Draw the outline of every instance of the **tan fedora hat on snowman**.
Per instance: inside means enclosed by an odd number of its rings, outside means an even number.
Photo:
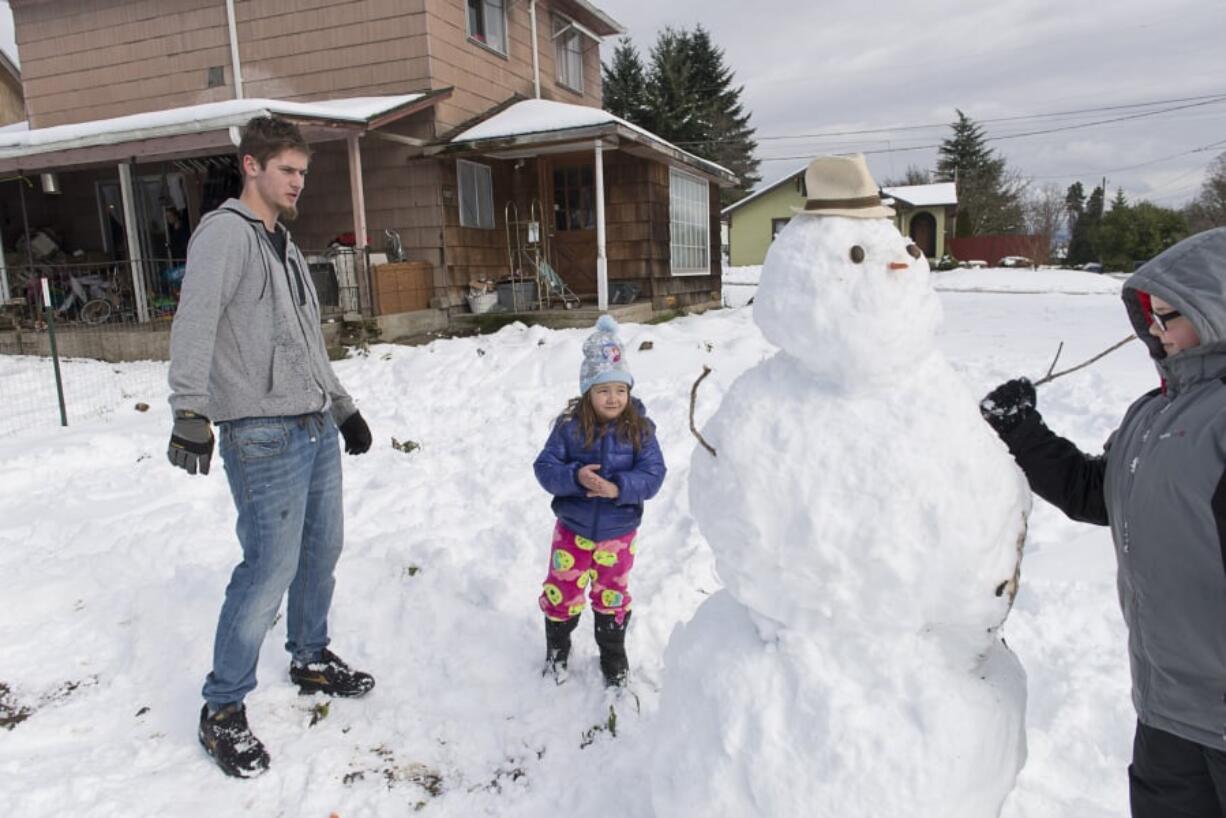
[[[878,187],[869,170],[862,154],[853,154],[844,156],[820,156],[812,160],[805,171],[805,185],[807,199],[803,207],[792,207],[797,215],[838,216],[857,218],[893,218],[895,211],[883,203]]]

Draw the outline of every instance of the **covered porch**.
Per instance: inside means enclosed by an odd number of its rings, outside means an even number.
[[[67,323],[126,323],[154,329],[174,315],[188,240],[200,217],[242,189],[236,153],[241,127],[252,117],[274,114],[295,122],[311,144],[339,145],[347,167],[347,190],[337,191],[348,200],[343,222],[333,214],[305,218],[293,226],[296,241],[306,254],[325,309],[338,313],[370,313],[371,299],[361,137],[377,133],[380,144],[425,143],[429,117],[416,117],[450,92],[444,91],[302,103],[264,99],[233,100],[37,130],[18,125],[0,131],[0,198],[0,299],[12,315],[20,306],[35,321],[44,301],[41,279],[48,279],[51,304]],[[351,234],[349,246],[331,246],[334,236]]]
[[[454,187],[444,184],[443,256],[447,282],[453,289],[468,295],[494,289],[499,311],[593,309],[592,315],[641,301],[656,311],[719,302],[720,278],[718,215],[719,187],[736,183],[733,174],[600,109],[545,100],[515,98],[441,138],[424,152],[443,164],[442,177],[455,179]]]

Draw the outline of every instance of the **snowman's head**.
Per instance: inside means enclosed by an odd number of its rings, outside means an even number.
[[[941,306],[930,285],[928,264],[922,253],[886,218],[857,218],[835,215],[796,215],[774,241],[766,258],[754,306],[754,319],[767,339],[799,360],[813,373],[851,388],[880,384],[906,372],[935,349],[935,330],[941,319]]]

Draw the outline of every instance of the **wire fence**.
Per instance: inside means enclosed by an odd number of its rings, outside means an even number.
[[[171,324],[178,303],[185,265],[178,259],[148,259],[137,262],[111,262],[40,264],[7,267],[8,298],[0,301],[0,396],[5,410],[0,413],[0,436],[105,417],[119,410],[164,402],[168,391],[166,376]],[[324,252],[307,254],[309,274],[318,292],[322,320],[372,314],[368,258],[366,252],[334,248]]]

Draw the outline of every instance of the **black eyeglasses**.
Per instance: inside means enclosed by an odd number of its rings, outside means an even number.
[[[1156,312],[1151,313],[1153,323],[1157,325],[1160,331],[1164,332],[1168,331],[1168,322],[1180,317],[1182,313],[1172,310],[1165,313],[1160,314]]]

